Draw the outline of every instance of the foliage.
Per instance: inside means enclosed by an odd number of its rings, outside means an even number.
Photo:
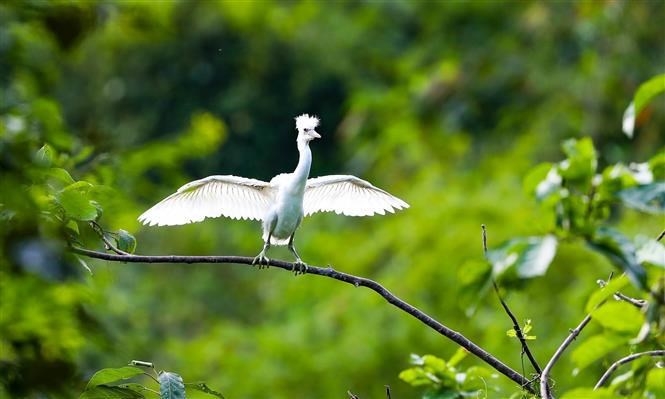
[[[657,95],[665,92],[665,73],[652,78],[640,85],[640,86],[636,92],[633,100],[624,113],[623,120],[623,131],[627,136],[632,138],[635,126],[636,115],[639,115],[652,98]]]
[[[429,399],[449,399],[471,397],[490,397],[498,393],[493,381],[499,376],[486,367],[472,366],[460,371],[458,364],[467,356],[467,352],[461,348],[447,361],[432,355],[419,356],[414,354],[411,355],[411,363],[415,366],[401,372],[398,377],[405,382],[415,387],[425,387],[423,397]]]
[[[152,363],[140,361],[132,361],[130,365],[118,368],[106,368],[98,371],[91,377],[79,399],[92,399],[101,397],[110,399],[137,398],[147,398],[174,399],[185,398],[188,391],[190,398],[205,398],[215,397],[225,399],[222,394],[211,389],[205,383],[184,383],[182,377],[176,373],[165,371],[156,372]],[[142,380],[158,385],[158,390],[148,386],[144,383],[132,382]],[[140,380],[137,377],[144,377]]]
[[[488,264],[485,272],[475,269],[464,283],[469,287],[489,287],[490,279],[497,279],[507,285],[521,284],[522,280],[545,275],[553,260],[560,240],[582,239],[594,250],[605,256],[623,272],[627,274],[636,287],[642,290],[647,288],[647,267],[654,266],[650,284],[655,284],[659,274],[658,267],[665,267],[665,261],[657,256],[638,259],[638,253],[643,252],[645,245],[660,254],[664,247],[654,239],[645,241],[639,237],[632,241],[609,225],[615,216],[611,210],[622,204],[629,207],[654,214],[665,214],[665,184],[657,180],[662,166],[663,154],[656,155],[648,162],[627,167],[622,164],[609,165],[599,174],[597,169],[598,161],[597,152],[589,138],[579,140],[571,139],[565,141],[562,147],[567,158],[557,163],[544,163],[535,167],[525,178],[525,190],[540,202],[546,212],[552,215],[553,224],[551,233],[541,236],[514,238],[487,253]]]
[[[519,342],[504,335],[509,324],[486,289],[493,274],[508,291],[511,310],[534,320],[535,356],[544,360],[587,311],[600,315],[556,368],[556,387],[570,397],[592,385],[609,363],[633,350],[662,346],[662,309],[646,292],[662,293],[662,245],[653,239],[662,228],[665,111],[652,86],[645,92],[654,99],[640,109],[636,87],[662,72],[665,56],[662,25],[652,20],[664,10],[660,1],[507,4],[499,2],[423,2],[397,1],[363,4],[344,2],[76,2],[27,0],[0,4],[0,308],[0,397],[76,397],[95,371],[140,355],[171,365],[188,381],[204,380],[223,388],[227,397],[337,397],[348,388],[364,397],[379,397],[390,384],[396,398],[413,394],[411,386],[396,380],[407,353],[448,353],[458,349],[364,293],[310,278],[218,266],[130,266],[78,258],[68,251],[68,245],[154,254],[255,254],[261,246],[257,225],[220,220],[169,229],[141,229],[135,216],[185,182],[211,174],[231,174],[266,179],[295,165],[292,116],[307,112],[321,116],[323,139],[314,145],[313,174],[344,173],[359,175],[407,200],[412,207],[403,215],[367,220],[318,215],[304,222],[298,238],[304,260],[375,278],[403,298],[463,332],[514,367],[519,364]],[[596,395],[657,393],[659,377],[651,359],[640,360]],[[449,379],[449,360],[438,377],[454,395],[467,388],[482,393],[515,391],[503,378],[477,389]],[[619,133],[617,121],[630,97],[635,100],[634,142]],[[488,260],[481,259],[479,225],[489,226]],[[650,304],[641,310],[612,298],[616,292]],[[484,368],[470,357],[465,368],[453,363],[456,374]],[[593,283],[613,272],[628,273],[611,279],[602,290]],[[523,184],[540,203],[539,208],[520,190]],[[559,161],[558,145],[563,142],[564,161]],[[603,340],[597,348],[583,341]]]

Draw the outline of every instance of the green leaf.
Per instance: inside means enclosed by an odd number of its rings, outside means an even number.
[[[635,286],[643,290],[646,289],[646,273],[643,267],[638,263],[636,255],[636,249],[632,242],[618,231],[608,227],[599,227],[588,242],[591,247],[597,250],[604,255],[616,266],[626,273]]]
[[[423,368],[419,367],[414,367],[403,370],[397,377],[410,385],[415,386],[435,385],[439,383],[439,380],[432,377],[432,375],[428,375]]]
[[[92,376],[87,385],[86,389],[101,385],[106,385],[124,380],[143,374],[143,370],[137,367],[131,366],[125,366],[120,368],[106,368],[98,371]]]
[[[583,369],[592,364],[598,361],[618,347],[627,342],[626,341],[625,337],[605,332],[591,337],[582,342],[579,346],[572,351],[571,358],[577,369]]]
[[[665,151],[660,151],[648,161],[649,168],[652,172],[653,178],[656,181],[661,180],[659,181],[665,180]]]
[[[657,214],[665,213],[665,183],[658,182],[630,188],[620,191],[618,194],[624,205],[630,208],[636,209],[646,213]]]
[[[71,176],[67,170],[60,168],[51,168],[44,172],[47,177],[47,184],[53,189],[58,191],[62,189],[75,183],[75,180]]]
[[[528,334],[532,329],[533,327],[531,323],[531,319],[527,319],[523,327],[522,326],[522,330],[524,334]]]
[[[204,383],[184,383],[185,387],[200,391],[213,396],[217,397],[221,399],[225,399],[223,395],[219,392],[215,391],[210,388]]]
[[[544,275],[549,267],[555,255],[557,246],[557,239],[552,235],[517,238],[509,241],[497,248],[488,251],[487,256],[492,266],[494,276],[512,275],[522,278],[529,278]]]
[[[434,372],[439,373],[444,373],[447,369],[446,361],[433,355],[426,354],[422,357],[423,361],[423,366],[429,369]]]
[[[79,230],[78,223],[74,220],[69,220],[65,225],[65,229],[74,237],[78,237],[80,233]]]
[[[56,153],[52,146],[48,144],[44,144],[37,152],[34,159],[36,164],[40,166],[46,167],[50,167],[53,163],[56,157]]]
[[[118,387],[102,386],[96,386],[90,389],[86,389],[79,397],[79,399],[141,399],[146,397],[144,395],[129,388]]]
[[[185,387],[181,376],[175,373],[162,371],[159,375],[160,391],[160,399],[185,399]]]
[[[491,286],[492,272],[492,265],[483,259],[469,259],[458,269],[458,278],[462,288],[457,299],[461,307],[465,309],[468,315],[472,314],[477,306],[479,301],[485,296]]]
[[[635,126],[635,119],[653,97],[665,91],[665,73],[654,77],[639,86],[632,101],[625,111],[623,117],[623,131],[628,137],[632,138]]]
[[[661,93],[665,92],[665,74],[661,74],[649,79],[646,83],[641,84],[636,93],[633,101],[635,106],[636,113],[639,113],[653,97]]]
[[[99,213],[95,203],[88,198],[88,190],[93,186],[89,183],[83,181],[79,181],[68,186],[59,192],[56,196],[56,202],[65,210],[67,217],[81,221],[90,221],[94,220],[98,217]]]
[[[661,398],[665,397],[665,368],[653,368],[647,373],[645,391],[645,397],[661,397]],[[646,392],[650,393],[653,395],[651,396],[646,395]]]
[[[542,163],[533,168],[524,179],[523,186],[527,193],[535,195],[536,199],[540,201],[548,197],[552,194],[558,191],[561,187],[562,180],[557,167],[550,163]]]
[[[499,375],[487,367],[473,366],[467,369],[465,373],[465,378],[460,387],[465,391],[477,391],[487,389],[497,389],[491,381],[499,379]],[[482,395],[468,395],[471,397],[482,397]]]
[[[644,237],[638,237],[636,240],[636,244],[637,248],[636,253],[637,261],[641,264],[648,263],[665,269],[665,245],[657,240]]]
[[[625,287],[630,281],[625,274],[621,274],[618,278],[613,279],[598,290],[593,293],[587,302],[585,309],[585,313],[592,313],[596,308],[599,305],[611,297],[618,291]]]
[[[561,399],[582,399],[580,398],[589,399],[616,399],[616,394],[611,390],[607,388],[600,388],[595,390],[592,388],[577,388],[566,392],[561,396]]]
[[[125,230],[121,229],[117,233],[117,237],[116,242],[117,240],[118,249],[130,253],[134,253],[136,248],[137,242],[134,236]]]
[[[449,367],[455,367],[464,359],[468,356],[469,352],[465,349],[461,347],[455,352],[455,353],[448,361],[447,363]]]
[[[640,311],[634,306],[622,301],[613,301],[605,304],[594,311],[592,315],[593,320],[597,322],[607,329],[622,333],[637,333],[641,327],[644,321],[644,317]]]
[[[91,275],[93,274],[91,269],[87,264],[81,257],[77,256],[75,257],[81,266]]]
[[[570,139],[563,142],[562,147],[567,159],[559,163],[559,173],[564,179],[572,181],[581,181],[588,184],[595,173],[597,166],[597,155],[591,138],[583,138],[578,140],[574,139]]]
[[[528,335],[528,334],[532,329],[531,321],[530,319],[526,321],[525,325],[521,328],[522,336],[525,340],[533,340],[537,339],[537,337],[532,335]],[[517,331],[513,328],[510,329],[506,331],[506,335],[511,338],[517,338]]]
[[[608,385],[609,387],[613,387],[615,390],[617,385],[623,384],[635,378],[635,372],[634,370],[630,370],[628,371],[618,375],[614,376]]]

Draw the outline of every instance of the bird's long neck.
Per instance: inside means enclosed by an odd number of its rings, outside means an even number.
[[[293,174],[294,179],[292,180],[297,183],[298,188],[304,189],[305,184],[307,179],[309,175],[312,159],[312,155],[309,146],[308,142],[299,140],[297,142],[299,153],[299,160],[296,168]]]

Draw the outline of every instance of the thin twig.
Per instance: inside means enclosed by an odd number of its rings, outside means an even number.
[[[612,364],[602,376],[594,387],[594,391],[599,388],[608,380],[611,375],[618,367],[622,365],[633,361],[640,357],[646,356],[659,357],[665,356],[665,350],[655,350],[651,351],[647,351],[633,354],[620,359]]]
[[[581,331],[591,320],[591,315],[587,315],[575,329],[571,330],[568,336],[559,347],[556,351],[543,370],[540,376],[540,390],[542,399],[552,399],[552,397],[548,385],[549,375],[555,363],[556,363],[563,353],[572,342],[579,335]]]
[[[104,243],[106,248],[107,249],[112,251],[119,255],[130,255],[130,253],[121,250],[112,244],[106,237],[105,230],[104,232],[103,228],[97,223],[91,220],[90,225]]]
[[[648,303],[649,302],[643,299],[638,299],[630,297],[622,293],[617,291],[614,295],[619,299],[624,301],[630,304],[639,309],[641,309],[645,307]]]
[[[491,281],[493,285],[496,293],[505,311],[513,323],[513,328],[521,344],[523,353],[526,354],[536,373],[540,375],[542,371],[538,363],[529,349],[528,344],[522,332],[518,322],[516,318],[511,311],[499,292],[499,288],[494,280]]]
[[[487,249],[487,233],[485,224],[481,224],[482,234],[482,239],[483,253],[486,259],[488,250]]]
[[[492,283],[494,287],[496,294],[499,299],[502,306],[513,323],[513,328],[521,344],[523,353],[526,354],[535,371],[539,376],[541,373],[541,369],[538,363],[529,349],[528,344],[523,334],[516,318],[509,308],[505,301],[503,300],[498,287],[494,279],[492,277]],[[487,258],[487,231],[486,227],[483,223],[481,226],[482,232],[482,242],[485,258]]]
[[[663,230],[659,235],[657,238],[657,241],[661,241],[663,238],[664,236],[665,238],[665,230]]]
[[[391,389],[389,385],[387,385],[385,386],[386,390],[386,395],[387,399],[392,399],[391,396]]]
[[[530,381],[458,332],[453,330],[411,305],[397,297],[377,282],[366,278],[360,277],[337,271],[330,267],[325,268],[308,265],[306,274],[323,276],[347,283],[358,287],[362,286],[371,289],[382,297],[389,303],[414,317],[437,332],[463,347],[499,372],[530,392],[535,393],[534,388],[530,385]],[[71,251],[80,255],[110,261],[129,263],[183,263],[187,264],[198,263],[221,263],[242,264],[251,266],[254,258],[238,256],[178,256],[174,255],[158,256],[136,255],[131,254],[123,255],[100,252],[72,246]],[[268,265],[290,271],[294,270],[294,263],[270,259]]]

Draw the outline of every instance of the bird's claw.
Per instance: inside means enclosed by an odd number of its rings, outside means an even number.
[[[263,252],[256,256],[252,262],[253,267],[255,264],[259,269],[268,268],[270,260],[265,256]]]
[[[303,274],[307,273],[308,267],[302,260],[298,259],[293,263],[293,267],[292,269],[295,275]]]

